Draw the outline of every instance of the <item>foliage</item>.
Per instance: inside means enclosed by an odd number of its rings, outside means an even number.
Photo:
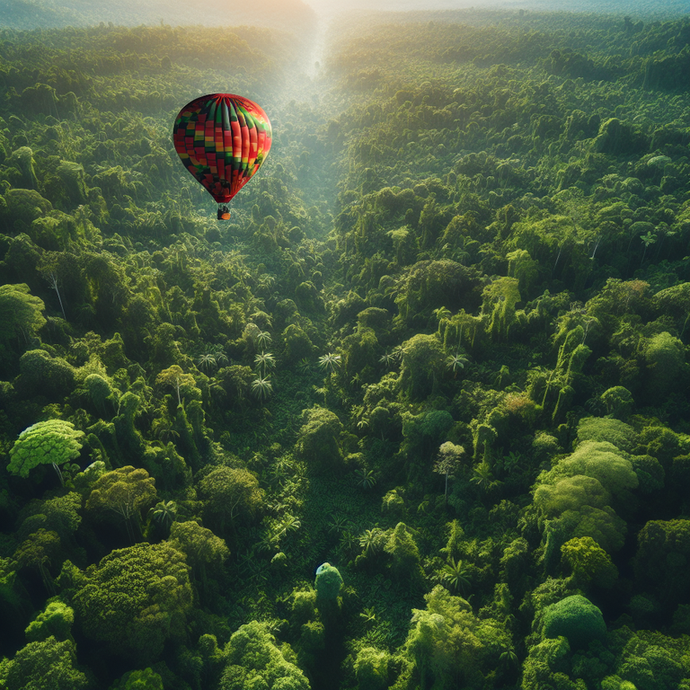
[[[220,684],[221,690],[238,690],[249,687],[277,687],[287,690],[307,690],[310,686],[302,671],[290,660],[289,648],[279,648],[273,635],[259,622],[253,621],[240,627],[231,637],[225,649],[227,657],[227,665],[223,673]]]
[[[304,2],[267,0],[228,12],[213,0],[203,16],[181,0],[172,0],[163,21],[144,5],[117,15],[133,26],[108,25],[116,10],[107,3],[24,2],[4,2],[0,46],[0,450],[10,471],[0,471],[0,687],[327,688],[597,690],[690,688],[687,561],[690,465],[688,114],[688,21],[680,2],[640,2],[628,17],[607,0],[593,12],[489,9],[342,14],[322,44]],[[275,146],[259,177],[233,200],[232,219],[218,223],[210,200],[178,162],[170,143],[171,117],[190,99],[220,86],[264,104],[275,126]],[[22,429],[58,424],[67,436],[59,486],[30,451],[15,474]],[[323,561],[339,564],[330,587],[310,574]],[[247,26],[183,26],[225,17]],[[315,66],[314,45],[326,47]]]
[[[11,460],[8,466],[8,471],[23,477],[28,477],[30,471],[41,464],[51,464],[55,469],[62,482],[60,466],[78,457],[82,446],[83,432],[74,428],[74,423],[56,419],[36,423],[22,431],[17,440],[10,451]]]
[[[600,610],[587,599],[580,595],[572,595],[546,607],[543,613],[543,635],[547,638],[565,637],[572,648],[582,647],[597,639],[603,639],[606,633],[606,627]]]
[[[192,606],[192,593],[185,556],[171,545],[141,543],[128,548],[115,550],[85,572],[72,602],[81,631],[93,639],[105,644],[108,652],[117,656],[129,656],[145,663],[157,660],[167,639],[184,639],[186,618]]]

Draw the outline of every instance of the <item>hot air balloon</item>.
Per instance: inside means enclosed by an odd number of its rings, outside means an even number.
[[[219,205],[218,218],[227,220],[230,216],[227,204],[256,173],[266,158],[272,144],[272,131],[270,121],[262,108],[251,100],[237,95],[218,93],[199,97],[184,106],[176,118],[173,130],[173,138],[175,149],[185,167],[207,190]]]

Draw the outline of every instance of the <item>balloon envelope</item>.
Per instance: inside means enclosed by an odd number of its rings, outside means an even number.
[[[176,118],[173,130],[173,138],[175,149],[185,167],[209,192],[218,203],[228,203],[254,175],[263,163],[270,149],[272,141],[272,131],[270,121],[262,108],[251,100],[236,95],[218,93],[199,97],[184,106]]]

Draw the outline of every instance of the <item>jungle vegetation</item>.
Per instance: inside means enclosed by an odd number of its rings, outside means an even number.
[[[297,76],[306,49],[289,34],[266,28],[94,27],[0,31],[0,687],[9,690],[222,690],[256,688],[291,690],[690,690],[690,21],[582,14],[471,11],[342,24],[312,78]],[[214,90],[244,94],[262,104],[274,123],[274,147],[260,174],[235,198],[230,222],[217,223],[211,200],[177,161],[169,135],[181,104]]]

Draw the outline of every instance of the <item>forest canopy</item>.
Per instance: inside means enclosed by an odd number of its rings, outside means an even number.
[[[690,690],[690,360],[690,24],[689,19],[522,10],[352,14],[331,29],[329,54],[313,53],[309,38],[270,27],[84,24],[0,31],[0,619],[0,687],[189,690],[259,687],[359,690],[491,690]],[[232,202],[230,221],[217,222],[211,200],[178,161],[171,138],[174,118],[184,104],[204,93],[241,93],[261,104],[275,126],[272,153],[255,178]]]

